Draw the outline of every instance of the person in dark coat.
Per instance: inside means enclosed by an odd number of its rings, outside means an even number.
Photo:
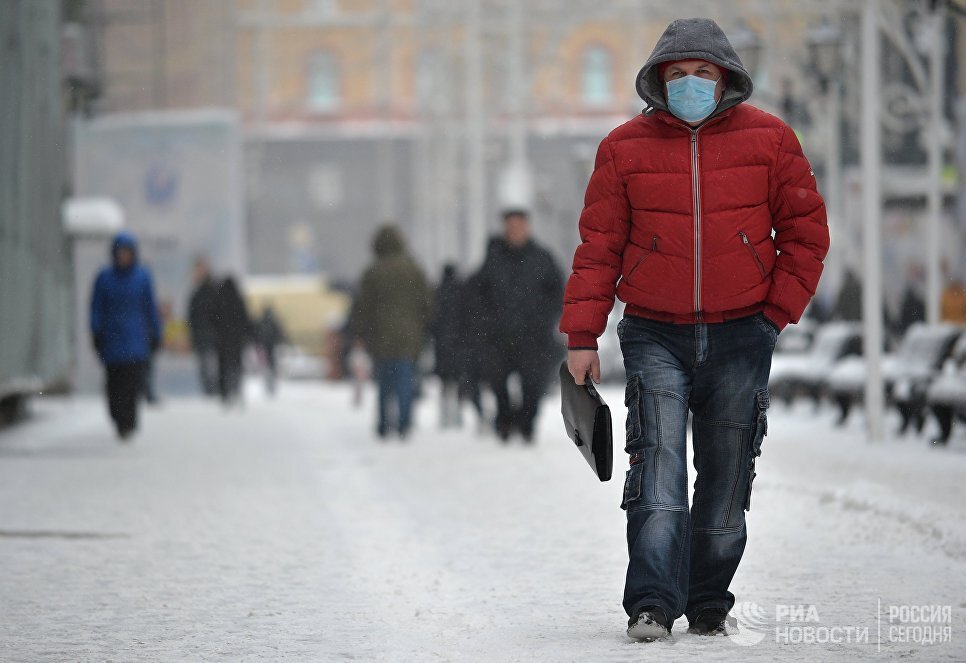
[[[504,213],[505,232],[503,237],[491,240],[486,260],[478,275],[479,302],[482,313],[481,323],[488,352],[484,377],[492,389],[497,401],[496,432],[504,442],[513,430],[518,430],[527,442],[532,442],[535,419],[551,373],[551,364],[555,350],[555,329],[560,317],[563,286],[562,274],[549,252],[534,241],[528,213],[522,210],[510,210]],[[513,373],[519,374],[522,389],[521,404],[517,407],[512,406],[507,381]]]
[[[266,386],[269,394],[274,396],[277,377],[277,361],[276,354],[277,346],[286,341],[286,336],[271,306],[267,305],[264,309],[261,318],[254,324],[254,338],[264,360],[266,371]]]
[[[144,387],[147,367],[151,354],[160,346],[161,328],[151,275],[147,269],[139,264],[136,238],[128,232],[121,232],[114,239],[111,250],[112,264],[99,272],[94,284],[90,307],[90,329],[94,347],[106,370],[106,389],[110,415],[121,440],[127,440],[137,427],[138,401]]]
[[[489,424],[483,407],[482,390],[484,370],[491,355],[485,325],[485,316],[481,302],[480,273],[476,272],[467,278],[463,285],[457,309],[462,347],[462,356],[460,382],[460,399],[470,402],[477,414],[481,429]]]
[[[351,316],[352,334],[361,341],[374,363],[374,373],[379,386],[377,434],[384,439],[393,427],[404,440],[412,427],[412,408],[416,390],[416,362],[426,343],[430,324],[432,293],[422,270],[408,253],[402,236],[395,226],[386,226],[377,231],[373,243],[375,261],[364,273]],[[389,413],[394,404],[399,417],[394,422]]]
[[[223,402],[229,404],[239,400],[241,395],[242,365],[243,350],[252,335],[251,324],[242,295],[233,277],[228,277],[219,286],[215,300],[214,312],[215,332],[219,372],[219,392]]]
[[[925,303],[913,287],[909,286],[905,291],[900,307],[899,320],[899,333],[904,334],[914,323],[925,321]]]
[[[465,355],[464,339],[460,309],[463,285],[457,275],[455,265],[448,264],[444,268],[442,277],[436,291],[435,306],[435,313],[432,325],[432,334],[434,341],[435,371],[441,382],[441,424],[443,428],[461,425],[460,406],[460,382],[464,371]]]
[[[846,272],[843,284],[841,285],[833,312],[833,319],[845,321],[860,321],[863,317],[862,309],[863,305],[862,282],[854,271],[850,269]]]
[[[188,310],[188,320],[192,349],[198,362],[200,382],[204,394],[211,396],[218,393],[218,361],[214,315],[215,302],[219,288],[211,275],[207,261],[203,258],[198,258],[195,263],[194,270],[195,287],[190,298]]]

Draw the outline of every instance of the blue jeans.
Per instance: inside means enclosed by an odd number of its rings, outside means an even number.
[[[769,402],[767,383],[778,331],[759,314],[718,324],[672,324],[625,316],[618,328],[627,376],[626,450],[632,464],[626,476],[622,506],[627,512],[628,567],[623,604],[631,618],[645,606],[659,606],[672,621],[685,614],[691,622],[707,607],[730,611],[736,598],[728,589],[744,550],[746,539],[745,512],[749,508],[755,464],[767,428],[766,413]],[[686,451],[688,414],[692,413],[695,477],[693,501],[689,509]]]
[[[374,362],[374,373],[379,389],[378,418],[378,433],[384,436],[391,428],[395,428],[400,434],[407,434],[411,427],[413,402],[415,395],[416,361],[407,359],[396,359],[392,360],[378,360]],[[390,421],[390,408],[394,400],[398,411],[398,420],[394,427]]]

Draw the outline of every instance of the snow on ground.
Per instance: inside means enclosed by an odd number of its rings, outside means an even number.
[[[641,645],[627,640],[620,601],[626,558],[620,497],[624,456],[618,454],[614,481],[600,485],[562,432],[555,399],[545,402],[536,447],[502,446],[468,427],[462,432],[438,431],[435,400],[429,396],[420,406],[418,431],[408,443],[379,443],[372,437],[372,391],[362,409],[353,409],[348,386],[285,383],[277,400],[267,400],[252,384],[246,409],[226,411],[214,402],[173,398],[146,413],[142,432],[131,446],[114,441],[99,399],[38,400],[32,420],[0,433],[0,661],[349,660],[440,661],[833,660],[966,660],[966,440],[960,432],[948,450],[929,449],[922,438],[868,443],[858,416],[842,430],[831,427],[832,412],[775,406],[758,468],[746,556],[732,587],[748,627],[734,640],[686,635],[686,620],[678,620],[671,641]],[[893,640],[922,637],[921,624],[889,623],[889,606],[949,606],[950,620],[927,626],[949,627],[950,641],[931,645]],[[604,389],[618,423],[623,421],[620,390]],[[864,628],[867,642],[847,642]]]

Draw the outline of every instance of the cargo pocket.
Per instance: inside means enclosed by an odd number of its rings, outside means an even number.
[[[763,439],[767,434],[767,412],[770,402],[768,388],[756,391],[756,409],[757,415],[748,456],[748,476],[747,491],[744,508],[748,512],[751,507],[751,498],[753,483],[756,476],[756,458],[761,455],[761,448]]]
[[[628,454],[633,453],[637,442],[641,440],[643,432],[643,405],[641,393],[640,379],[637,375],[628,380],[626,387],[624,404],[627,409],[625,450]]]
[[[642,490],[642,479],[644,463],[639,460],[627,470],[625,481],[621,508],[626,510],[634,504],[640,501]]]

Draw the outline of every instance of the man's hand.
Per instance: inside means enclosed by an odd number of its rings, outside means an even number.
[[[601,380],[600,375],[600,362],[597,350],[568,350],[568,368],[576,383],[580,385],[585,384],[585,378],[589,374],[594,382],[599,384]]]

